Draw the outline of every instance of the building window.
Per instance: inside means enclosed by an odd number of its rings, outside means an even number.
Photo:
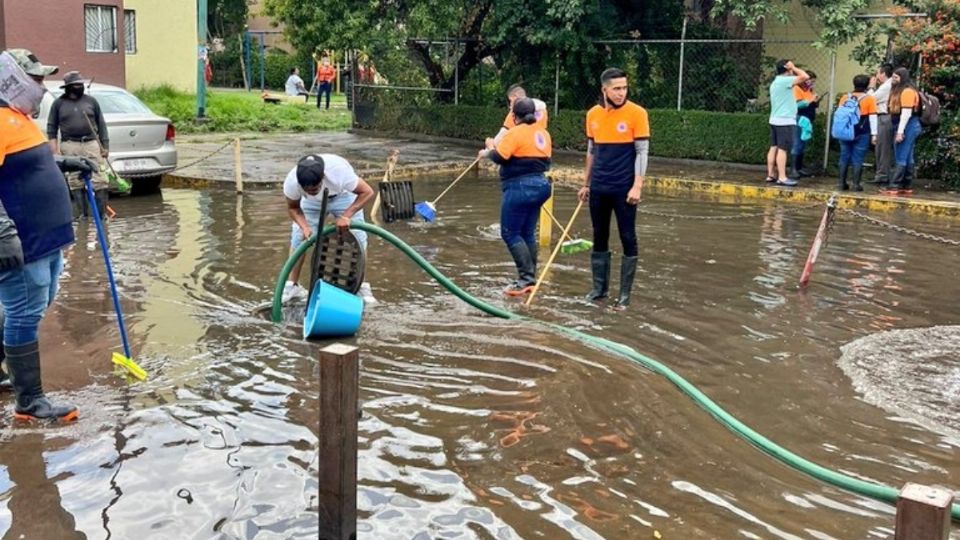
[[[85,24],[86,52],[117,52],[116,6],[91,5],[85,5]]]
[[[134,10],[124,10],[124,17],[125,43],[125,52],[128,54],[136,54],[137,50],[136,13]]]

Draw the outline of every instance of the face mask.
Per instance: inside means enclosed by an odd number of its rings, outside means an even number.
[[[28,116],[32,115],[39,110],[46,90],[43,85],[36,82],[26,74],[13,57],[8,52],[2,52],[0,56],[0,99],[7,103],[10,108]]]
[[[84,94],[84,86],[77,86],[71,85],[65,89],[65,93],[75,99],[81,98]]]
[[[623,102],[619,104],[616,104],[611,100],[604,94],[604,99],[610,108],[617,109],[621,107],[626,104],[626,97]]]

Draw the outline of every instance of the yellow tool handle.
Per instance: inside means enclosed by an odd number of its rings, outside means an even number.
[[[542,283],[549,269],[562,247],[562,241],[559,240],[548,261],[544,267],[533,289],[525,302],[525,305],[529,306],[532,302]],[[563,236],[568,236],[569,231],[572,227],[583,205],[582,199],[578,204],[563,232]]]
[[[431,204],[434,205],[462,179],[473,167],[477,165],[481,158],[479,156],[475,161],[456,178],[440,195],[433,200]]]

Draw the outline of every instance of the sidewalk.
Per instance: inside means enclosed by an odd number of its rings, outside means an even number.
[[[233,188],[234,182],[234,157],[233,144],[214,154],[217,149],[237,137],[241,139],[243,182],[249,190],[281,183],[300,157],[309,153],[333,153],[344,156],[367,181],[376,182],[383,176],[386,159],[392,149],[397,148],[400,152],[394,178],[403,179],[463,171],[475,158],[481,144],[467,145],[463,141],[415,136],[386,136],[364,133],[317,132],[301,134],[264,134],[260,133],[188,135],[177,138],[180,165],[188,165],[202,159],[200,163],[178,170],[164,178],[164,186]],[[652,157],[647,180],[648,189],[686,192],[744,200],[755,199],[777,199],[796,202],[826,201],[835,193],[837,179],[830,177],[805,178],[797,188],[786,188],[764,183],[765,171],[762,166],[665,159]],[[931,214],[960,217],[960,194],[955,191],[932,191],[920,180],[912,197],[881,196],[873,184],[865,184],[863,193],[842,192],[839,201],[841,207],[855,207],[881,211],[900,209]],[[582,153],[556,151],[551,177],[564,184],[578,185],[582,177],[583,159]]]

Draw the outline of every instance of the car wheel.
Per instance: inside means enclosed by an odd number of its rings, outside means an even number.
[[[159,192],[162,176],[151,176],[149,177],[135,178],[131,181],[132,185],[131,192],[132,195],[145,195]]]

